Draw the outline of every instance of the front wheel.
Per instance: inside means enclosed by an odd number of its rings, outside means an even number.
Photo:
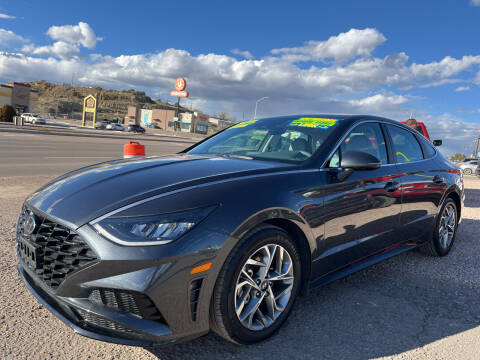
[[[472,173],[472,169],[468,168],[466,168],[466,170],[465,168],[463,172],[464,174],[465,175],[471,175]]]
[[[213,328],[219,335],[233,342],[243,344],[249,344],[264,340],[273,334],[287,318],[300,289],[301,277],[301,267],[300,256],[295,244],[287,233],[278,227],[267,225],[260,228],[233,250],[223,267],[215,286],[212,302],[212,312]]]
[[[451,198],[447,198],[441,208],[436,220],[434,232],[432,239],[420,248],[426,254],[432,256],[439,257],[447,255],[450,251],[453,245],[456,235],[458,224],[458,216],[456,202]]]

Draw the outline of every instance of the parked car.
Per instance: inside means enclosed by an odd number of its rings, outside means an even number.
[[[475,170],[475,174],[479,177],[480,177],[480,166],[479,164]]]
[[[102,122],[97,122],[95,125],[95,129],[106,129],[107,127],[111,122],[107,121],[100,121]]]
[[[459,166],[462,170],[465,176],[466,175],[470,175],[474,173],[476,169],[479,164],[479,160],[477,159],[467,159],[462,162],[458,164]]]
[[[416,130],[426,138],[430,140],[430,138],[426,125],[422,122],[417,122]],[[442,145],[442,140],[438,139],[432,141],[433,145],[438,147]],[[406,120],[401,123],[406,124]]]
[[[417,120],[417,125],[416,130],[428,139],[430,139],[430,137],[426,127],[424,123],[422,122],[418,122]],[[402,121],[403,124],[406,124],[406,121]]]
[[[95,339],[132,345],[169,344],[207,334],[211,328],[226,339],[242,344],[256,343],[273,335],[286,320],[301,290],[324,285],[358,270],[417,247],[430,256],[446,256],[454,245],[464,199],[463,178],[459,168],[444,158],[430,141],[414,130],[396,121],[370,116],[309,115],[269,118],[239,123],[173,156],[110,161],[73,171],[49,182],[26,199],[18,223],[16,240],[20,275],[30,291],[50,310],[78,333]]]
[[[128,125],[126,130],[130,132],[141,133],[145,133],[146,129],[142,127],[139,125],[135,124],[132,124]]]
[[[110,123],[106,125],[106,129],[111,130],[120,131],[124,131],[125,129],[122,125],[115,123]]]
[[[46,123],[45,119],[41,117],[37,114],[27,113],[25,113],[20,116],[23,118],[24,123],[41,124],[46,124]]]

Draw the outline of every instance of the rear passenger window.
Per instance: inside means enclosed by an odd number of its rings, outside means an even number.
[[[397,160],[397,163],[407,163],[421,160],[424,158],[422,150],[420,145],[415,136],[409,131],[393,125],[387,125],[390,134],[392,139]]]
[[[436,153],[436,151],[429,141],[428,141],[423,137],[419,137],[419,139],[422,144],[424,152],[424,156],[425,158],[429,158],[433,157]]]

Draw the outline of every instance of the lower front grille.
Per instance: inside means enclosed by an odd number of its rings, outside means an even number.
[[[90,326],[96,327],[108,330],[118,331],[123,333],[136,334],[137,332],[128,328],[122,326],[114,322],[96,315],[97,314],[90,313],[80,309],[76,309],[79,315],[82,320],[81,326],[87,328]]]
[[[104,306],[139,317],[146,320],[150,320],[164,323],[163,317],[148,296],[139,292],[117,289],[98,288],[100,289],[94,289],[90,294],[88,299],[93,303],[97,305]]]

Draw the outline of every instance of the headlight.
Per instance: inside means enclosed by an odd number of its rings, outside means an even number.
[[[110,240],[123,245],[135,246],[156,245],[167,244],[177,239],[191,229],[205,218],[214,210],[216,206],[194,209],[180,212],[165,214],[148,216],[130,217],[109,217],[101,220],[93,225],[97,232]]]

